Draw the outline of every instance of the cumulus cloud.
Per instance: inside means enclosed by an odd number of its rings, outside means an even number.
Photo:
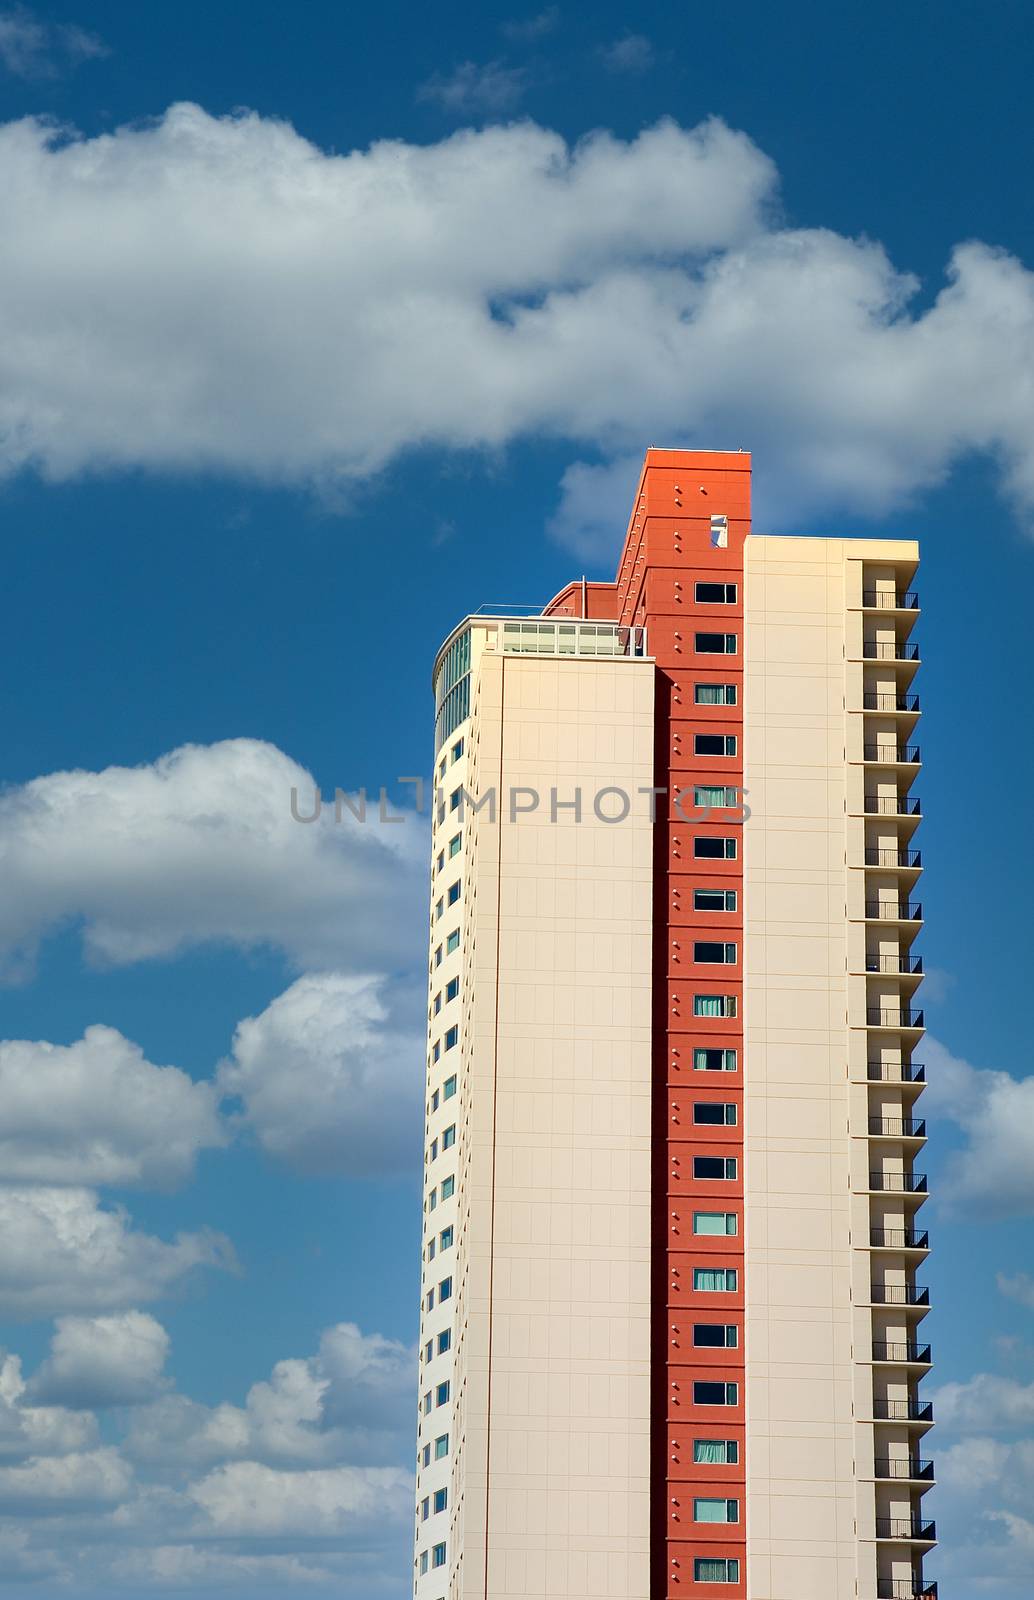
[[[0,1187],[0,1315],[28,1318],[79,1311],[102,1311],[152,1300],[169,1292],[198,1267],[233,1268],[233,1248],[224,1236],[208,1230],[178,1234],[171,1243],[134,1229],[123,1208],[102,1209],[96,1194],[87,1188]]]
[[[34,1458],[16,1466],[0,1466],[0,1510],[28,1514],[55,1511],[85,1510],[118,1504],[131,1491],[133,1471],[114,1447],[102,1447],[89,1452]]]
[[[88,59],[107,55],[107,48],[99,38],[75,24],[57,24],[41,20],[25,6],[17,5],[0,11],[0,63],[13,75],[28,79],[49,78]]]
[[[0,1357],[0,1461],[21,1460],[28,1456],[59,1455],[87,1450],[96,1443],[96,1421],[91,1415],[59,1406],[38,1403],[29,1393],[29,1387],[22,1375],[20,1358],[9,1354]]]
[[[35,1400],[81,1409],[135,1404],[151,1399],[167,1382],[162,1373],[169,1350],[169,1337],[162,1325],[149,1314],[134,1310],[101,1317],[59,1316],[48,1356],[33,1378],[29,1391]]]
[[[461,116],[498,113],[513,110],[525,94],[528,76],[526,69],[496,61],[480,64],[468,60],[459,64],[448,74],[435,73],[418,89],[418,99],[432,102],[454,115]]]
[[[163,956],[206,942],[280,949],[301,966],[323,967],[355,960],[399,959],[399,927],[419,928],[425,853],[423,831],[411,817],[403,825],[379,825],[375,800],[364,825],[344,806],[337,824],[331,806],[312,826],[293,820],[291,794],[298,789],[297,815],[312,815],[314,791],[312,776],[270,743],[238,738],[207,746],[184,746],[146,766],[52,773],[0,795],[0,967],[10,978],[26,975],[43,934],[68,923],[80,923],[86,955],[98,965],[120,965]],[[153,1087],[158,1080],[123,1062],[122,1070]],[[74,1075],[75,1064],[66,1056],[64,1070]]]
[[[1026,1215],[1034,1209],[1034,1076],[1016,1080],[1006,1072],[979,1068],[953,1055],[935,1039],[927,1037],[924,1048],[928,1064],[928,1084],[923,1103],[929,1114],[940,1114],[954,1120],[968,1139],[964,1150],[948,1157],[945,1193],[950,1207],[995,1217]]]
[[[558,6],[552,5],[526,18],[506,20],[501,26],[501,30],[505,37],[515,42],[534,42],[555,31],[560,21],[560,10]]]
[[[115,1557],[109,1570],[111,1577],[121,1584],[139,1584],[151,1588],[180,1590],[195,1595],[210,1587],[220,1591],[246,1585],[249,1590],[274,1586],[280,1595],[291,1593],[291,1587],[317,1585],[322,1587],[342,1576],[316,1558],[293,1555],[257,1555],[187,1545],[164,1545],[145,1550],[129,1550]]]
[[[113,1028],[97,1025],[87,1029],[82,1040],[65,1047],[42,1041],[0,1041],[0,1168],[6,1181],[83,1185],[109,1184],[169,1186],[190,1176],[198,1150],[222,1145],[227,1139],[218,1117],[215,1094],[209,1085],[194,1082],[178,1068],[151,1065],[138,1047]]]
[[[644,35],[627,32],[624,36],[601,48],[600,55],[605,67],[616,73],[639,74],[645,72],[655,63],[655,52],[651,41]]]
[[[390,1023],[381,978],[322,972],[301,977],[258,1016],[243,1020],[236,1029],[231,1056],[221,1067],[217,1082],[223,1094],[240,1098],[245,1121],[266,1151],[307,1173],[381,1174],[411,1166],[419,1148],[423,1041]]]
[[[1023,1384],[1013,1379],[986,1373],[980,1373],[963,1382],[951,1382],[938,1387],[931,1396],[935,1401],[938,1423],[948,1428],[984,1433],[993,1428],[1007,1429],[1026,1428],[1034,1425],[1034,1384]]]
[[[374,1520],[390,1520],[404,1525],[412,1521],[412,1475],[399,1468],[361,1468],[352,1466],[284,1472],[252,1461],[219,1466],[186,1491],[216,1530],[225,1535],[247,1535],[265,1538],[337,1536],[347,1535],[350,1525],[365,1525]]]
[[[1011,1276],[999,1273],[997,1277],[997,1287],[1001,1293],[1034,1311],[1034,1279],[1028,1273],[1020,1272]]]

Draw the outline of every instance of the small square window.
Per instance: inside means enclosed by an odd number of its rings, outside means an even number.
[[[435,1439],[434,1446],[434,1455],[435,1459],[443,1459],[448,1455],[449,1443],[449,1436],[446,1434]]]
[[[447,1488],[442,1488],[434,1492],[433,1499],[433,1509],[435,1514],[444,1511],[447,1507],[447,1497],[448,1493]]]
[[[441,1231],[439,1239],[439,1246],[440,1250],[451,1248],[454,1242],[454,1230],[451,1225]]]
[[[451,954],[458,950],[460,942],[460,934],[457,929],[447,935],[446,946],[446,953]]]
[[[455,1096],[457,1089],[457,1079],[456,1075],[451,1075],[445,1082],[443,1086],[442,1095],[445,1100]]]
[[[452,1148],[456,1142],[456,1125],[454,1124],[444,1130],[442,1137],[442,1149],[445,1150]]]
[[[458,1042],[458,1025],[454,1025],[446,1031],[444,1038],[444,1046],[446,1051],[455,1048]]]
[[[449,1402],[451,1390],[450,1382],[447,1380],[438,1385],[435,1392],[436,1400],[436,1406],[439,1407]]]
[[[448,1351],[451,1346],[451,1330],[447,1329],[439,1333],[437,1340],[437,1353],[442,1354]]]
[[[446,1004],[457,998],[459,991],[459,977],[448,980],[445,992],[445,996]]]
[[[462,802],[463,791],[461,786],[452,791],[449,798],[449,810],[454,811],[460,809]]]
[[[453,1283],[452,1276],[442,1280],[439,1285],[438,1292],[439,1304],[445,1301],[452,1297]]]
[[[450,839],[448,846],[448,855],[450,859],[454,857],[460,852],[462,840],[461,834],[457,834]]]
[[[455,1187],[455,1178],[451,1176],[442,1180],[441,1187],[441,1197],[443,1202],[453,1195]]]
[[[462,757],[464,749],[464,741],[461,739],[453,745],[451,752],[451,761],[454,763]]]
[[[450,907],[459,901],[461,893],[461,882],[458,880],[448,887],[447,894],[447,902]]]

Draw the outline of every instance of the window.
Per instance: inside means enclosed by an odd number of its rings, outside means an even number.
[[[707,1268],[699,1267],[694,1269],[693,1278],[693,1289],[699,1292],[735,1292],[738,1285],[737,1269],[727,1268]]]
[[[726,1382],[696,1381],[693,1385],[693,1403],[699,1405],[736,1406],[738,1402],[738,1384]]]
[[[432,1188],[429,1196],[428,1207],[431,1212],[436,1208],[438,1196],[437,1188]]]
[[[736,1213],[723,1213],[695,1212],[693,1219],[693,1233],[698,1236],[735,1236],[738,1231],[738,1218]]]
[[[458,1042],[458,1025],[454,1025],[446,1031],[444,1038],[444,1047],[446,1051],[454,1049]]]
[[[430,1159],[432,1162],[437,1158],[439,1151],[438,1139],[434,1139],[431,1144],[430,1149]]]
[[[440,1099],[440,1091],[435,1090],[431,1098],[430,1109],[432,1114],[439,1109]]]
[[[451,1330],[447,1329],[438,1334],[437,1341],[437,1354],[442,1354],[448,1351],[451,1346]]]
[[[444,868],[444,860],[445,862],[444,851],[438,853],[436,867],[437,873],[441,873]]]
[[[425,1469],[430,1465],[431,1455],[431,1445],[428,1444],[423,1447],[421,1454],[421,1464]]]
[[[448,1454],[449,1444],[449,1436],[446,1434],[435,1439],[434,1446],[434,1457],[436,1460],[445,1458]]]
[[[695,683],[694,688],[694,702],[699,705],[737,705],[737,684],[723,684]]]
[[[735,654],[737,649],[737,636],[733,634],[701,632],[695,634],[695,649],[697,654]]]
[[[429,1497],[425,1497],[421,1502],[420,1515],[421,1513],[421,1520],[427,1520],[430,1513],[430,1501]]]
[[[460,942],[460,935],[457,929],[447,935],[446,946],[446,953],[450,954],[458,950]]]
[[[447,1506],[447,1488],[442,1488],[434,1492],[433,1499],[433,1508],[435,1514],[444,1511]],[[725,1520],[737,1520],[733,1517]],[[734,1506],[737,1502],[729,1502]],[[721,1519],[715,1518],[711,1520],[719,1520]]]
[[[739,1519],[739,1503],[736,1499],[694,1498],[694,1520],[698,1522],[715,1523],[737,1523]]]
[[[737,890],[695,888],[693,894],[693,910],[700,911],[733,912],[737,911]]]
[[[457,1091],[457,1079],[456,1075],[451,1075],[445,1082],[443,1086],[442,1095],[444,1100],[454,1097]]]
[[[436,1252],[436,1244],[433,1238],[428,1243],[426,1254],[426,1260],[429,1261],[433,1260]]]
[[[693,1159],[693,1177],[699,1179],[735,1180],[737,1176],[737,1159],[732,1157],[696,1156]]]
[[[451,792],[449,799],[449,811],[459,810],[462,800],[462,785]]]
[[[451,1225],[441,1231],[439,1239],[439,1248],[443,1251],[453,1246],[454,1240],[454,1230]]]
[[[701,1071],[737,1071],[737,1053],[735,1049],[719,1049],[697,1048],[693,1051],[694,1061],[694,1070]]]
[[[718,808],[734,808],[739,805],[738,790],[732,786],[698,785],[694,787],[694,803],[697,808],[705,809]]]
[[[453,1280],[450,1275],[439,1283],[438,1294],[439,1304],[451,1298],[453,1289]]]
[[[737,600],[737,585],[733,583],[697,582],[695,586],[695,598],[697,603],[708,604],[735,604]]]
[[[443,954],[442,946],[440,945],[435,949],[434,964],[437,968],[441,963]]]
[[[693,1459],[696,1464],[738,1464],[738,1440],[729,1440],[694,1439]]]
[[[447,759],[445,755],[443,755],[440,762],[438,772],[439,778],[443,777],[445,773],[447,763]]]
[[[693,1120],[695,1125],[736,1126],[738,1118],[738,1111],[735,1103],[710,1102],[695,1102],[693,1109],[694,1113]]]
[[[449,886],[447,893],[447,900],[449,907],[457,903],[461,894],[461,881],[457,880],[456,882]]]
[[[729,1018],[737,1016],[737,997],[729,995],[709,995],[695,994],[693,998],[693,1015],[697,1017]]]
[[[442,995],[440,991],[434,996],[433,1011],[434,1015],[439,1014],[442,1004]]]
[[[693,946],[693,960],[699,964],[735,964],[737,957],[737,947],[735,943],[723,942],[712,942],[696,941]]]
[[[443,1150],[451,1148],[455,1145],[456,1139],[456,1125],[454,1124],[444,1130],[442,1137],[442,1146]]]
[[[448,855],[450,859],[454,857],[460,852],[462,839],[462,834],[458,834],[449,839],[448,850]]]
[[[694,858],[699,859],[729,859],[733,860],[737,858],[737,839],[733,837],[724,837],[712,835],[694,836]]]
[[[428,1568],[428,1553],[425,1551],[420,1554],[419,1563],[419,1570],[421,1575],[427,1574]]]
[[[694,1582],[738,1584],[740,1563],[735,1558],[694,1558]]]
[[[423,1399],[423,1410],[425,1415],[429,1413],[432,1408],[432,1391],[425,1392]]]
[[[441,1187],[441,1197],[443,1201],[449,1198],[453,1195],[455,1187],[455,1178],[451,1176],[442,1180]]]
[[[459,987],[459,978],[452,978],[447,984],[445,992],[446,1003],[450,1002],[458,997]]]
[[[441,1046],[440,1041],[436,1041],[433,1046],[432,1051],[432,1059],[434,1063],[437,1063],[440,1058],[441,1052]]]
[[[444,909],[444,903],[442,898],[439,898],[435,906],[435,920],[438,920],[442,917]]]
[[[738,1347],[738,1329],[736,1325],[702,1324],[694,1324],[694,1346],[708,1348],[728,1348],[733,1349]]]
[[[449,1402],[451,1389],[449,1380],[447,1380],[438,1385],[435,1392],[435,1404],[439,1407]]]
[[[451,761],[454,763],[461,758],[464,748],[464,742],[462,738],[454,744],[451,751]]]
[[[737,753],[737,737],[733,735],[699,733],[694,735],[694,753],[699,756],[715,756],[734,757]]]
[[[433,1311],[435,1292],[433,1288],[428,1291],[426,1298],[426,1308],[429,1313],[432,1309]]]
[[[444,1542],[433,1545],[432,1549],[432,1568],[440,1568],[446,1564],[446,1544]]]

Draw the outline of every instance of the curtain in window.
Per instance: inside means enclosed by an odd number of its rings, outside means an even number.
[[[727,1562],[724,1558],[710,1559],[698,1558],[694,1563],[694,1575],[697,1582],[727,1582]]]
[[[694,1015],[701,1017],[721,1017],[724,1013],[724,996],[695,995],[693,1005]]]
[[[714,1269],[694,1268],[694,1289],[701,1291],[724,1291],[726,1287],[726,1269]]]
[[[694,1441],[694,1462],[704,1464],[715,1463],[724,1464],[727,1460],[727,1442],[723,1440],[703,1440],[699,1439]]]

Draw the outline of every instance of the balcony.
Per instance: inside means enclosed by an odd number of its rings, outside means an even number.
[[[863,710],[893,713],[904,712],[918,715],[920,711],[920,699],[918,694],[912,693],[902,695],[879,691],[863,691]]]
[[[904,1518],[876,1518],[876,1538],[913,1542],[934,1543],[936,1539],[936,1525],[934,1521],[922,1517]]]
[[[924,1194],[928,1192],[928,1182],[926,1174],[889,1172],[891,1173],[869,1172],[869,1189],[875,1192],[910,1194]]]
[[[921,803],[919,797],[912,795],[882,796],[865,795],[863,802],[863,812],[868,815],[895,816],[909,817],[921,815]]]
[[[869,867],[922,869],[922,858],[921,851],[914,849],[902,849],[866,847],[864,851],[864,865]]]
[[[895,1119],[870,1117],[868,1125],[870,1135],[895,1138],[917,1138],[921,1139],[926,1137],[926,1123],[924,1119],[901,1118]]]
[[[865,955],[865,973],[878,973],[904,975],[921,975],[923,971],[923,960],[921,956],[883,955]]]
[[[918,902],[900,901],[880,901],[874,902],[866,901],[865,908],[865,920],[922,922],[922,904]]]
[[[867,590],[862,592],[862,604],[864,609],[919,611],[918,595],[916,591],[909,591],[901,593]]]
[[[922,1029],[925,1025],[923,1011],[909,1007],[899,1007],[895,1008],[866,1008],[866,1026],[878,1028]]]
[[[926,1230],[905,1229],[891,1230],[875,1227],[870,1229],[870,1247],[877,1249],[892,1249],[925,1251],[929,1249],[929,1236]]]
[[[863,748],[863,760],[867,763],[917,765],[921,762],[920,746],[916,745],[897,746],[888,744],[884,745],[878,744],[873,745],[865,744]]]
[[[864,659],[912,662],[919,662],[919,644],[909,641],[887,641],[863,640],[862,653]]]
[[[917,1458],[876,1458],[874,1462],[874,1474],[877,1479],[892,1480],[905,1480],[921,1482],[934,1482],[934,1465],[932,1460]]]
[[[896,1062],[868,1061],[867,1066],[867,1079],[871,1082],[890,1082],[912,1084],[925,1084],[925,1064],[912,1062]]]
[[[870,1288],[871,1303],[875,1305],[884,1305],[902,1307],[919,1307],[928,1308],[930,1304],[930,1295],[929,1288],[911,1284],[873,1284]]]
[[[872,1345],[872,1361],[900,1365],[915,1365],[928,1366],[932,1364],[932,1352],[930,1343],[874,1341]]]
[[[920,1578],[916,1577],[909,1579],[895,1579],[877,1578],[877,1600],[937,1600],[937,1584],[933,1582],[925,1582]]]
[[[879,1421],[918,1421],[933,1423],[933,1407],[931,1401],[912,1399],[899,1400],[875,1399],[873,1403],[873,1418]]]

